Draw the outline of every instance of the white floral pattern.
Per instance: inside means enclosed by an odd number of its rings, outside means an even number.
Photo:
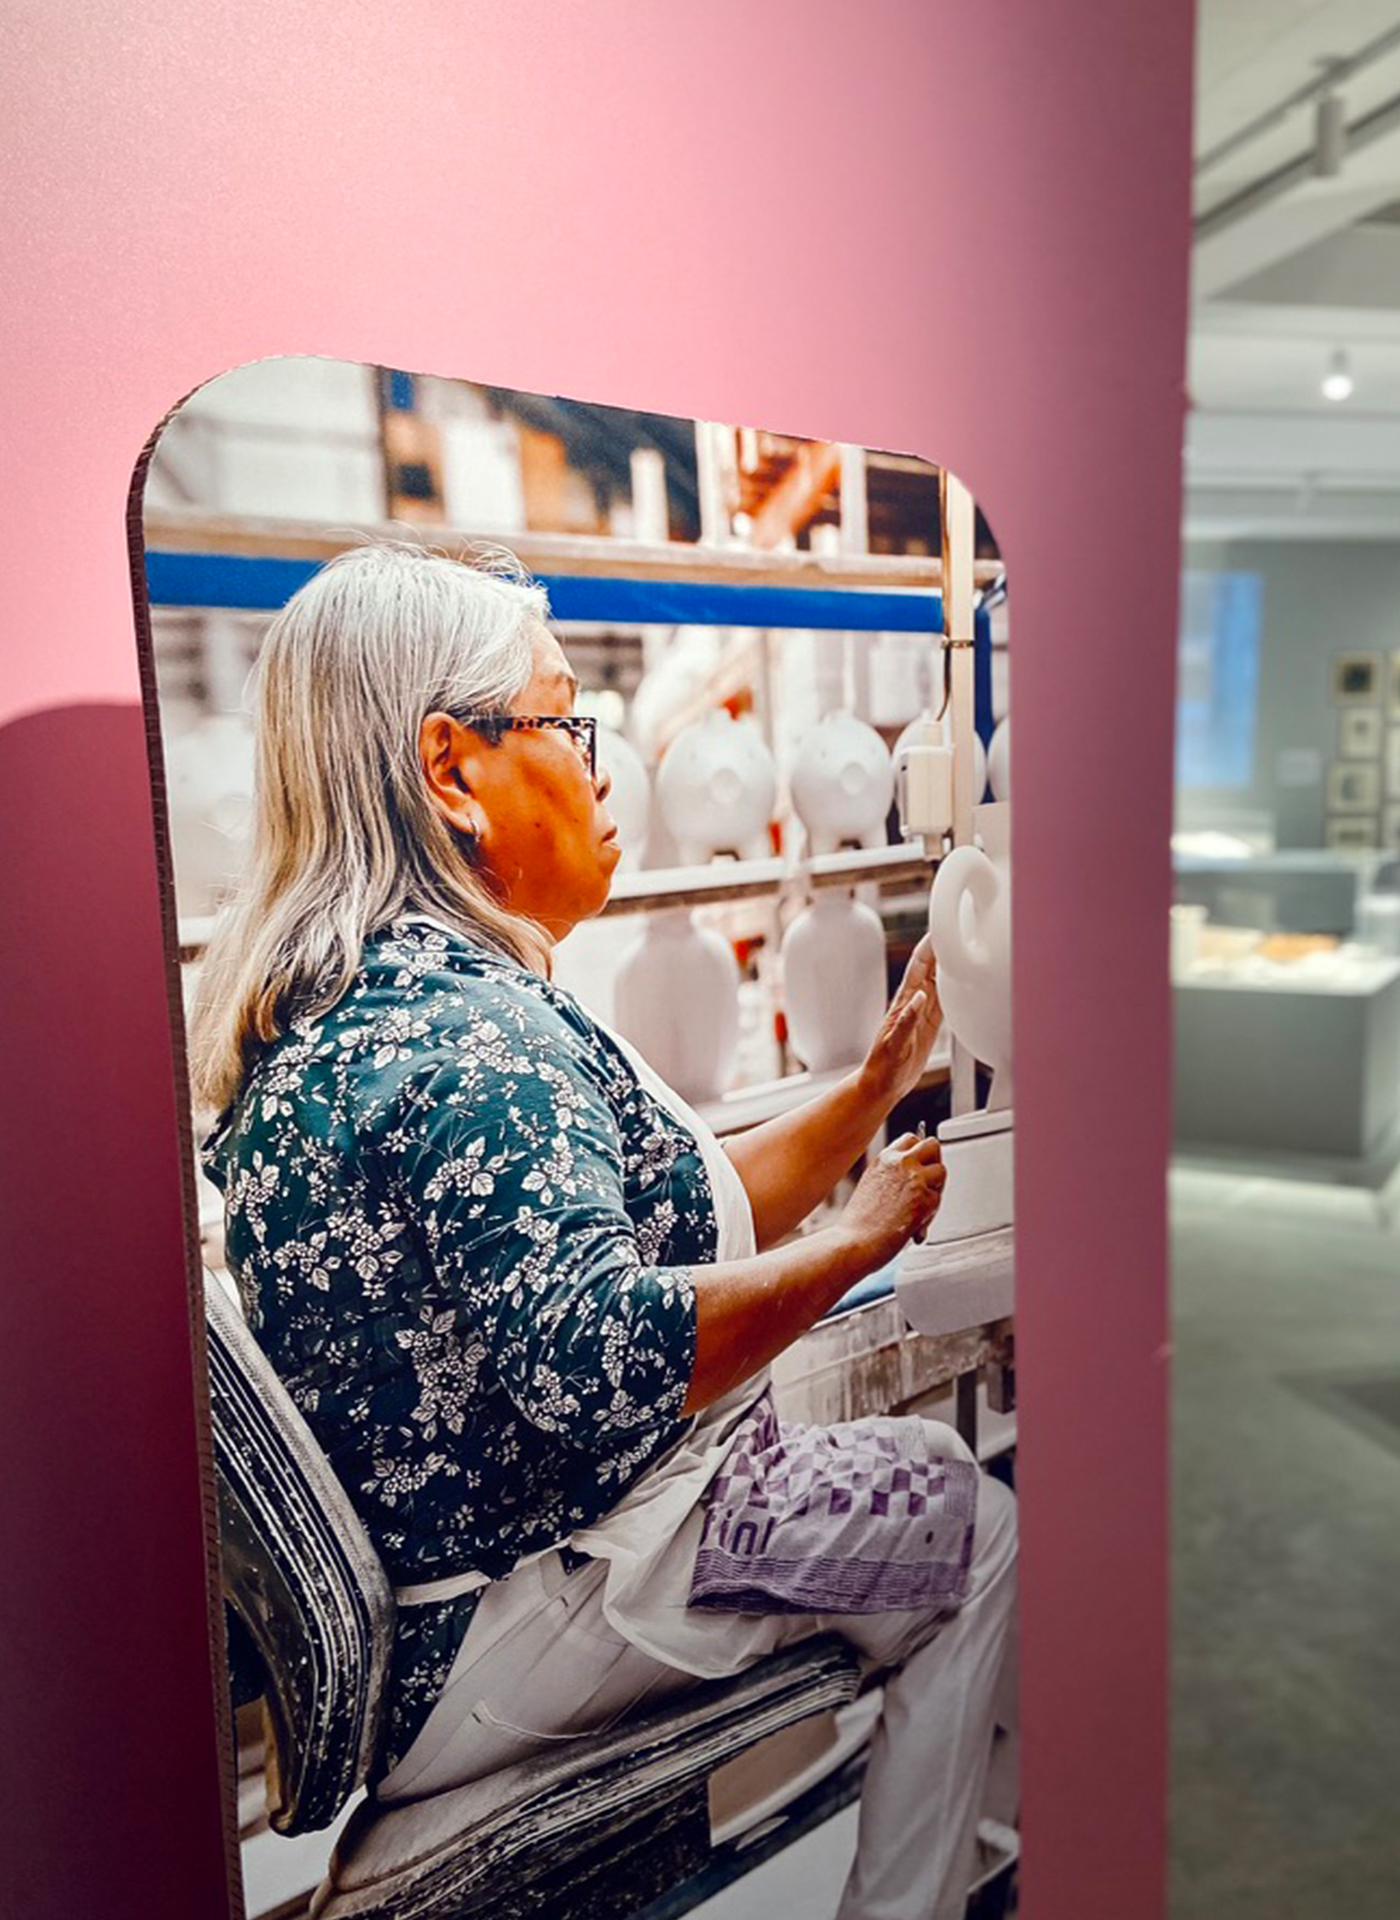
[[[688,1265],[716,1257],[714,1204],[695,1139],[643,1089],[622,1052],[565,991],[433,924],[404,919],[367,944],[355,982],[329,1013],[301,1021],[262,1055],[205,1148],[205,1166],[225,1194],[228,1257],[252,1328],[329,1456],[396,1585],[416,1584],[474,1569],[498,1578],[523,1556],[597,1520],[683,1431],[681,1411],[694,1357],[695,1305]],[[400,1609],[379,1765],[385,1771],[406,1751],[440,1691],[476,1601]]]

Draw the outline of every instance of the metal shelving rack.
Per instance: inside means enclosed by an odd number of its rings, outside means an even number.
[[[513,533],[510,548],[545,586],[559,621],[926,634],[942,651],[956,769],[952,845],[972,838],[975,712],[974,637],[979,629],[978,593],[1002,578],[1000,565],[974,559],[972,497],[945,473],[940,481],[941,557],[879,559],[848,548],[864,542],[859,513],[846,552],[782,553],[708,540],[696,544]],[[386,529],[369,527],[331,536],[319,525],[166,512],[146,518],[146,574],[150,605],[169,609],[273,611],[331,554]],[[812,858],[728,861],[619,875],[606,911],[615,915],[768,897],[775,901],[831,885],[899,884],[925,892],[943,851],[917,843]],[[1001,1321],[935,1339],[905,1332],[898,1355],[870,1344],[903,1322],[888,1299],[866,1317],[864,1366],[888,1380],[893,1359],[905,1392],[952,1386],[960,1426],[975,1436],[977,1379],[1010,1364],[1014,1349],[1012,1321]],[[702,1108],[704,1118],[721,1135],[759,1124],[841,1077],[800,1073],[770,1084],[740,1089]],[[975,1104],[974,1064],[956,1044],[943,1043],[928,1064],[922,1086],[951,1082],[953,1112]],[[854,1317],[813,1329],[815,1363],[860,1366]],[[859,1787],[858,1769],[820,1786],[797,1811],[814,1823],[851,1799]],[[851,480],[863,509],[863,468],[854,449],[842,449],[842,517]],[[497,543],[495,538],[444,527],[428,535],[448,550]],[[181,959],[196,959],[207,937],[209,922],[181,925]],[[683,1912],[707,1889],[692,1886],[664,1907],[667,1915]],[[789,1842],[804,1825],[801,1821],[770,1837],[768,1851]],[[758,1858],[745,1852],[724,1870],[726,1881]],[[707,479],[701,431],[702,494]]]
[[[509,548],[548,590],[553,617],[564,623],[922,633],[941,651],[956,766],[952,845],[969,840],[972,832],[975,701],[974,639],[987,631],[978,595],[1003,577],[1001,565],[975,560],[973,497],[946,472],[940,479],[941,554],[937,557],[871,556],[862,552],[864,467],[854,458],[842,468],[842,507],[854,500],[850,537],[841,551],[762,551],[734,543],[726,527],[715,537],[715,492],[703,425],[696,431],[709,536],[696,543],[537,533],[510,534]],[[329,556],[389,530],[381,526],[328,531],[322,524],[165,511],[147,516],[146,575],[151,606],[189,611],[275,611]],[[929,887],[942,851],[919,842],[811,858],[714,861],[705,866],[641,871],[619,876],[606,912],[614,914],[800,895],[823,886],[899,881],[920,892]],[[799,1073],[707,1103],[703,1117],[721,1134],[757,1123],[819,1091],[825,1077]],[[975,1105],[975,1064],[955,1042],[936,1052],[923,1079],[926,1087],[950,1081],[953,1113]],[[449,552],[501,544],[501,536],[447,527],[416,529]],[[209,923],[185,922],[180,931],[182,960],[198,958]],[[1004,1341],[1009,1328],[982,1329]],[[982,1365],[975,1356],[953,1367]]]
[[[762,552],[742,547],[535,534],[511,536],[511,548],[548,589],[553,615],[561,621],[922,633],[934,642],[943,637],[945,602],[960,624],[954,633],[950,701],[956,762],[965,772],[953,843],[970,833],[973,702],[971,645],[974,595],[998,575],[998,566],[971,558],[971,497],[951,482],[965,504],[966,553],[955,543],[943,559]],[[184,611],[275,611],[326,559],[383,528],[354,528],[331,534],[318,524],[169,512],[147,516],[146,579],[151,606]],[[606,911],[614,915],[658,907],[706,904],[787,890],[888,880],[927,885],[938,855],[913,843],[865,853],[841,853],[793,863],[776,860],[713,862],[706,867],[657,870],[620,876]],[[452,550],[492,544],[495,537],[451,528],[433,531],[436,544]],[[207,935],[207,923],[187,922],[181,928],[181,958],[195,959]],[[961,584],[943,591],[952,568]]]

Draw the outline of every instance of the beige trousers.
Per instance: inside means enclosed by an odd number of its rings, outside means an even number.
[[[734,1616],[688,1613],[687,1633],[702,1619],[720,1648],[729,1634],[742,1643],[732,1670],[817,1632],[839,1632],[875,1666],[896,1669],[886,1686],[861,1801],[857,1853],[835,1920],[961,1920],[975,1857],[975,1839],[1015,1610],[1016,1502],[1000,1483],[982,1476],[969,1595],[959,1612]],[[696,1687],[695,1678],[631,1644],[608,1623],[601,1605],[607,1567],[596,1561],[569,1577],[553,1552],[488,1588],[473,1618],[442,1695],[412,1747],[378,1790],[381,1801],[419,1798],[477,1778],[567,1742],[606,1730],[624,1717]],[[702,1516],[698,1510],[685,1523],[698,1539]]]

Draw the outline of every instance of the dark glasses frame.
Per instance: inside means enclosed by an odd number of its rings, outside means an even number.
[[[497,745],[506,731],[560,728],[570,736],[585,763],[591,780],[597,784],[597,721],[592,715],[519,715],[507,713],[471,713],[458,714],[460,720]]]

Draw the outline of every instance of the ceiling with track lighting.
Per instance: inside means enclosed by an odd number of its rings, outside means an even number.
[[[1400,0],[1198,0],[1192,321],[1188,373],[1191,407],[1186,453],[1186,532],[1192,538],[1400,539]]]

